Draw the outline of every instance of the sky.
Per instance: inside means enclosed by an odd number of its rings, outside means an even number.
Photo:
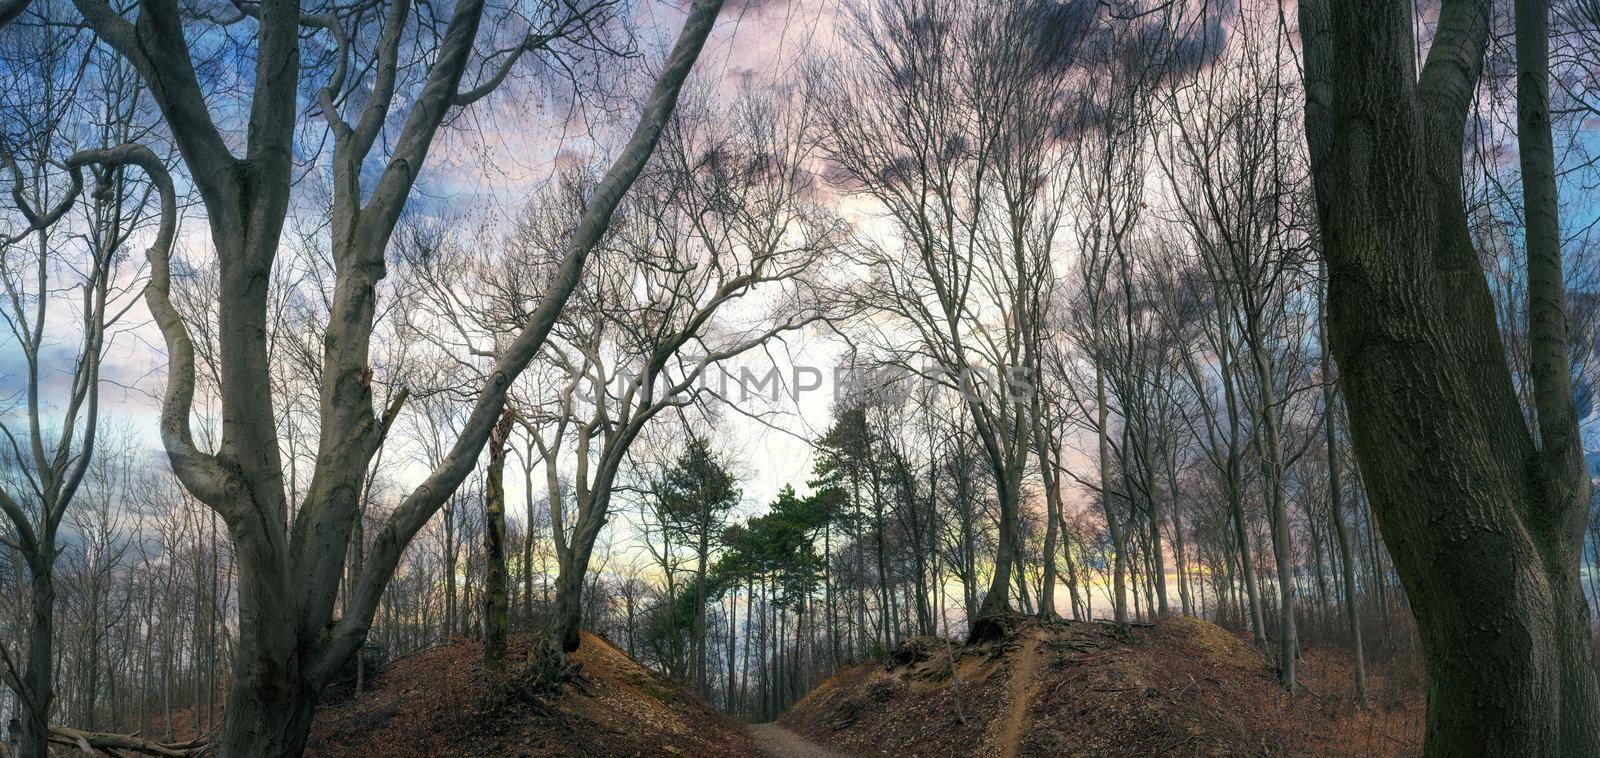
[[[616,129],[594,129],[559,97],[529,98],[488,98],[459,115],[461,128],[444,130],[428,160],[410,203],[410,209],[447,218],[465,217],[479,239],[493,240],[564,163],[586,153],[607,156],[614,146]],[[726,100],[745,90],[780,86],[794,77],[807,52],[829,40],[837,6],[834,0],[731,0],[698,62],[692,82]],[[739,461],[747,509],[758,509],[787,484],[803,487],[811,467],[807,440],[825,430],[832,401],[829,385],[777,403],[753,398],[748,407],[765,418],[762,423],[736,413],[722,412],[716,433],[718,447]],[[116,331],[103,364],[102,418],[114,419],[139,441],[153,461],[164,462],[157,430],[159,396],[165,385],[165,349],[142,304],[135,303]],[[796,364],[829,369],[840,347],[821,333],[796,334],[746,363],[760,376],[773,367],[788,378]],[[634,11],[640,34],[640,67],[654,66],[675,38],[685,12],[677,0],[640,0]],[[47,416],[63,394],[79,339],[72,329],[71,303],[51,304],[52,327],[62,333],[45,361]],[[26,361],[12,339],[0,339],[0,407],[6,407],[14,429],[25,399]],[[208,248],[205,219],[191,211],[182,220],[179,247],[196,255]],[[419,479],[425,471],[417,467],[401,477]],[[142,246],[130,245],[134,261],[142,259]],[[629,129],[634,114],[630,112],[619,118]],[[236,67],[253,65],[249,58],[238,58]],[[297,202],[320,202],[302,197]]]
[[[796,393],[784,392],[777,403],[757,396],[739,404],[749,415],[727,410],[717,413],[714,444],[737,462],[747,511],[762,510],[785,485],[804,490],[811,468],[810,440],[826,430],[832,405],[831,368],[843,347],[822,331],[808,329],[747,356],[742,363],[759,377],[776,369],[792,392],[796,365],[819,368],[828,378],[820,388]],[[804,58],[833,44],[835,24],[840,10],[837,0],[732,0],[726,4],[717,26],[699,58],[690,86],[702,88],[729,102],[746,90],[783,89],[798,77]],[[491,207],[508,211],[489,214],[511,218],[529,195],[574,153],[598,149],[581,127],[561,120],[567,113],[545,112],[543,129],[526,129],[525,114],[510,114],[521,127],[495,130],[483,139],[504,144],[449,147],[447,164],[429,175],[419,193],[444,197],[458,190],[480,197]],[[647,31],[641,44],[647,65],[661,58],[672,43],[684,16],[683,4],[674,0],[646,0],[637,9],[638,22]],[[508,124],[501,113],[485,114],[485,123]]]

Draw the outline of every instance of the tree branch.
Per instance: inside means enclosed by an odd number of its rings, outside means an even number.
[[[95,163],[111,167],[133,164],[144,170],[157,190],[161,207],[158,233],[145,254],[151,265],[150,279],[144,291],[147,306],[163,336],[168,350],[168,386],[163,399],[160,424],[162,442],[176,474],[187,488],[203,501],[214,506],[222,501],[230,479],[215,457],[201,451],[193,440],[190,423],[195,387],[195,363],[194,348],[181,315],[171,303],[170,258],[177,225],[176,196],[170,173],[153,151],[143,145],[125,144],[114,148],[80,151],[68,159],[69,167]]]
[[[503,410],[509,388],[541,348],[578,281],[589,254],[601,240],[622,197],[638,177],[655,148],[676,104],[681,90],[722,8],[723,0],[696,0],[674,47],[665,62],[629,141],[590,197],[567,244],[564,259],[543,299],[510,347],[500,356],[455,444],[436,469],[403,502],[378,534],[371,554],[353,590],[348,613],[335,624],[314,667],[313,676],[323,678],[332,674],[363,641],[376,608],[406,545],[470,471],[492,427]]]
[[[1463,129],[1476,89],[1489,35],[1489,3],[1485,0],[1444,0],[1433,42],[1417,83],[1418,96],[1433,109],[1431,115],[1444,119],[1444,123],[1454,134]]]
[[[13,174],[12,195],[15,206],[28,223],[24,229],[13,235],[0,237],[0,244],[7,245],[14,244],[33,232],[44,229],[54,224],[72,208],[81,192],[82,178],[80,170],[69,169],[71,185],[61,201],[53,208],[46,209],[41,215],[27,199],[23,176],[9,149],[0,154],[0,159]]]
[[[233,170],[235,161],[210,115],[189,54],[179,9],[174,0],[142,0],[137,24],[128,22],[104,0],[74,0],[75,5],[95,34],[135,67],[160,108],[178,147],[191,167],[192,179],[211,208],[233,199],[237,190]]]

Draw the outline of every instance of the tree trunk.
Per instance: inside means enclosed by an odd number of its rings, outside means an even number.
[[[505,536],[506,529],[504,475],[507,442],[513,418],[509,409],[504,412],[494,428],[489,439],[489,458],[485,489],[485,557],[486,565],[484,595],[484,654],[488,669],[495,674],[501,670],[508,632],[509,585],[506,561]]]
[[[705,583],[709,566],[709,504],[702,496],[700,507],[698,528],[695,607],[691,640],[693,675],[697,693],[709,700],[709,693],[706,627],[706,607],[708,602]]]
[[[1251,628],[1253,644],[1259,649],[1266,651],[1265,622],[1240,491],[1241,473],[1237,404],[1232,376],[1228,373],[1227,360],[1221,357],[1225,396],[1229,413],[1230,427],[1226,468],[1226,488],[1229,507],[1238,546],[1242,577],[1245,584],[1248,619]]]
[[[455,636],[457,627],[456,596],[457,598],[458,552],[456,545],[454,522],[455,514],[454,497],[443,509],[444,566],[445,580],[444,617],[444,637]]]
[[[291,669],[272,676],[256,662],[248,665],[241,661],[228,697],[222,732],[216,741],[218,754],[224,756],[299,756],[309,735],[320,687],[309,686],[294,668],[298,665],[290,663]]]
[[[823,525],[823,580],[828,629],[832,657],[830,673],[836,673],[841,665],[842,657],[838,615],[834,595],[832,572],[831,529],[834,520],[830,517]],[[747,617],[749,607],[747,602]]]
[[[1125,593],[1126,552],[1124,543],[1114,510],[1111,504],[1111,493],[1109,480],[1110,448],[1107,426],[1108,422],[1108,407],[1103,368],[1096,364],[1097,426],[1101,505],[1104,511],[1109,535],[1112,541],[1113,559],[1113,597],[1114,619],[1117,624],[1127,623],[1127,609]]]
[[[334,660],[328,657],[325,626],[303,626],[298,606],[307,598],[334,598],[341,573],[320,578],[327,583],[292,588],[290,576],[265,540],[246,538],[238,532],[250,526],[229,527],[236,546],[235,558],[238,572],[238,637],[221,729],[214,743],[219,756],[298,755],[303,751],[318,698],[327,679],[344,659]],[[340,536],[341,551],[349,535]]]
[[[320,648],[314,641],[298,639],[291,615],[278,610],[282,597],[273,597],[273,589],[284,588],[285,580],[266,577],[247,554],[241,554],[239,636],[222,728],[215,742],[219,756],[290,756],[302,753],[323,681],[312,679],[301,654],[312,655]]]
[[[1184,527],[1180,512],[1179,485],[1176,463],[1176,445],[1169,444],[1168,453],[1165,457],[1169,487],[1169,500],[1174,542],[1174,566],[1176,571],[1181,611],[1184,615],[1196,615],[1187,569],[1186,541],[1184,535]]]
[[[36,565],[31,570],[30,592],[32,616],[28,638],[28,656],[23,684],[25,690],[22,711],[20,754],[26,758],[44,758],[48,753],[48,727],[54,695],[53,686],[54,649],[53,644],[55,591],[52,572],[48,566],[42,568]],[[55,554],[53,542],[47,542],[42,549],[49,554]]]
[[[1294,692],[1296,684],[1296,666],[1298,654],[1298,632],[1295,612],[1296,590],[1294,571],[1293,543],[1282,484],[1283,470],[1281,461],[1280,418],[1272,382],[1271,358],[1265,354],[1264,346],[1257,342],[1252,350],[1260,401],[1259,435],[1260,465],[1265,483],[1279,598],[1279,646],[1280,684],[1289,692]]]
[[[736,666],[737,644],[738,586],[736,582],[728,592],[728,598],[726,667],[727,677],[725,683],[725,712],[731,714],[735,712],[738,680]]]
[[[1415,69],[1410,5],[1369,1],[1332,4],[1319,0],[1301,4],[1301,27],[1306,41],[1307,129],[1322,237],[1329,268],[1329,341],[1339,365],[1354,449],[1382,532],[1417,619],[1430,695],[1424,748],[1430,755],[1600,755],[1600,704],[1593,671],[1588,610],[1577,580],[1583,527],[1589,499],[1567,368],[1565,306],[1547,104],[1547,5],[1539,0],[1517,1],[1518,117],[1528,243],[1529,341],[1538,433],[1533,435],[1512,381],[1492,302],[1470,235],[1462,199],[1462,147],[1490,27],[1488,2],[1445,0],[1422,76]]]
[[[1146,496],[1150,538],[1150,578],[1157,607],[1153,617],[1164,618],[1169,614],[1169,607],[1165,574],[1166,562],[1162,540],[1161,525],[1164,520],[1161,505],[1161,498],[1157,496],[1155,487],[1154,452],[1150,449],[1153,437],[1147,429],[1139,435],[1144,465],[1143,479]]]
[[[749,713],[748,698],[748,686],[750,675],[750,662],[752,642],[756,641],[756,635],[752,628],[756,609],[755,605],[756,591],[755,578],[752,573],[746,580],[744,635],[745,642],[742,653],[739,697],[736,702],[745,712]]]
[[[1080,596],[1079,582],[1076,561],[1073,555],[1073,545],[1072,534],[1066,527],[1064,516],[1058,511],[1058,518],[1061,522],[1061,557],[1066,570],[1069,594],[1072,610],[1072,617],[1077,620],[1091,620],[1092,614],[1087,604]],[[1085,588],[1085,594],[1092,593],[1092,588]]]
[[[1023,538],[1019,514],[1013,525],[1012,534],[1016,543],[1013,550],[1014,570],[1015,583],[1022,612],[1029,615],[1033,615],[1033,606],[1028,585],[1026,567],[1024,561],[1024,546],[1022,542]]]
[[[873,514],[874,542],[878,585],[877,589],[879,630],[878,639],[880,651],[887,651],[894,643],[891,627],[893,620],[891,613],[892,603],[889,587],[890,583],[886,558],[885,529],[881,475],[875,461],[870,464],[871,484],[871,494],[873,501]]]
[[[523,623],[531,624],[534,615],[533,606],[533,547],[535,536],[535,501],[533,491],[533,469],[534,459],[530,450],[526,457],[523,468],[524,477],[525,517],[523,548],[523,610],[525,619]]]
[[[555,636],[563,652],[572,653],[578,649],[581,639],[583,586],[595,540],[603,523],[608,505],[610,482],[608,478],[590,494],[592,501],[588,508],[580,510],[581,515],[574,526],[569,546],[561,558],[556,582],[555,613]]]
[[[1010,614],[1012,610],[1009,600],[1012,567],[1015,561],[1015,534],[1014,515],[1017,511],[1016,492],[1003,478],[998,485],[1000,505],[999,532],[993,574],[989,587],[978,609],[977,617],[970,630],[974,638],[983,637],[986,625],[981,621],[986,618],[992,619]]]
[[[1060,495],[1055,472],[1051,469],[1054,456],[1045,449],[1053,444],[1053,439],[1045,437],[1041,426],[1036,423],[1035,435],[1040,447],[1038,455],[1046,498],[1046,531],[1042,548],[1043,574],[1039,596],[1038,615],[1041,619],[1049,620],[1058,618],[1054,600],[1057,577],[1056,551],[1059,539]]]

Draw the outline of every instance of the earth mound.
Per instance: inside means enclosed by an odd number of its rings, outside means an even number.
[[[457,640],[401,657],[371,679],[362,695],[323,705],[317,715],[306,754],[313,756],[378,756],[398,758],[413,756],[756,756],[756,751],[741,724],[716,712],[698,696],[635,661],[604,638],[584,632],[571,675],[558,695],[537,700],[493,697],[479,642]],[[526,658],[533,638],[522,636],[511,639],[506,659],[509,667]]]
[[[1417,755],[1421,750],[1423,707],[1421,695],[1376,673],[1369,675],[1369,706],[1354,702],[1348,653],[1341,649],[1307,648],[1303,653],[1300,693],[1290,697],[1279,687],[1272,662],[1243,639],[1207,621],[1181,616],[1150,626],[1118,626],[1110,623],[1015,621],[998,637],[967,646],[929,638],[912,638],[881,661],[855,665],[824,682],[779,718],[785,727],[835,749],[865,756],[1056,756]]]

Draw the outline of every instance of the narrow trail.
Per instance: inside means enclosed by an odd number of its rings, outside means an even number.
[[[769,758],[848,758],[845,754],[822,747],[791,731],[775,723],[747,724],[748,732],[763,755]]]
[[[1011,709],[1000,738],[1000,755],[1004,758],[1013,758],[1017,755],[1022,731],[1025,725],[1028,708],[1034,693],[1040,661],[1039,649],[1040,641],[1030,634],[1023,642],[1008,681]]]

